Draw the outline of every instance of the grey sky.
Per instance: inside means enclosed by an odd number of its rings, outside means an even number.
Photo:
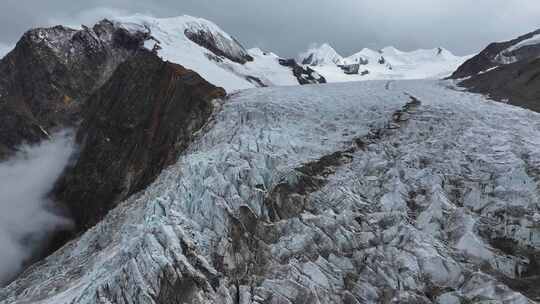
[[[90,0],[83,1],[62,0],[0,0],[0,44],[14,44],[23,32],[31,27],[61,23],[70,24],[90,23],[99,18],[117,14],[124,15],[139,12],[161,17],[187,14],[210,19],[235,36],[247,47],[256,46],[274,51],[283,56],[293,56],[307,48],[312,43],[330,42],[342,55],[348,55],[364,47],[379,48],[389,45],[406,50],[442,46],[458,54],[469,54],[480,50],[489,42],[509,39],[540,27],[540,1],[536,0],[249,0]]]

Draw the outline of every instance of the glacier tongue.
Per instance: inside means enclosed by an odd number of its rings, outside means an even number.
[[[371,81],[314,86],[254,89],[236,93],[220,103],[221,109],[191,147],[147,189],[122,203],[99,224],[23,274],[19,279],[0,291],[0,303],[406,303],[454,303],[492,301],[499,303],[530,303],[539,296],[534,279],[539,275],[540,219],[538,200],[540,114],[489,101],[479,96],[448,88],[452,83],[432,81]]]

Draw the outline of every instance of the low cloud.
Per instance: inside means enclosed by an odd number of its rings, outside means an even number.
[[[93,25],[99,21],[105,18],[110,18],[126,16],[133,15],[128,10],[122,9],[113,8],[105,7],[98,7],[90,9],[81,11],[75,14],[69,15],[54,15],[47,20],[46,24],[51,25],[56,25],[60,24],[74,28],[79,28],[81,24],[89,26]]]
[[[23,147],[17,155],[6,162],[0,164],[0,244],[2,244],[0,251],[0,284],[6,283],[23,268],[25,263],[41,249],[50,233],[60,228],[66,228],[71,225],[70,220],[60,215],[54,209],[52,203],[47,196],[66,165],[73,151],[72,136],[62,133],[54,136],[50,141],[46,141],[38,145]]]

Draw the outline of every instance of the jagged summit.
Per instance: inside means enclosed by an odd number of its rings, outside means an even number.
[[[301,64],[315,66],[333,64],[342,64],[343,60],[343,57],[337,53],[337,52],[329,43],[324,43],[319,46],[315,46],[304,53],[300,54],[298,60]]]
[[[233,37],[224,31],[218,26],[212,22],[205,19],[186,15],[167,18],[157,18],[146,16],[141,14],[137,14],[129,17],[117,18],[114,20],[120,23],[119,25],[131,31],[143,31],[148,30],[154,35],[157,40],[155,42],[159,44],[163,43],[165,44],[175,38],[182,38],[181,35],[176,36],[175,33],[182,33],[186,38],[199,45],[213,52],[218,56],[222,56],[234,62],[242,64],[253,60],[244,47]],[[165,29],[171,31],[166,35],[162,35],[155,29]],[[159,36],[170,39],[163,41],[159,40]]]
[[[107,20],[103,20],[92,27],[87,27],[77,30],[62,26],[32,29],[25,33],[12,51],[0,60],[0,120],[4,122],[0,127],[0,159],[13,152],[18,144],[25,142],[33,143],[47,137],[56,129],[75,125],[80,119],[80,112],[87,98],[109,78],[118,65],[142,49],[144,42],[148,37],[144,32],[130,33]]]

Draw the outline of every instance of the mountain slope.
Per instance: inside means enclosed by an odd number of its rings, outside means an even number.
[[[1,303],[433,303],[485,302],[530,303],[540,296],[537,291],[540,240],[538,211],[540,148],[539,114],[486,100],[482,96],[448,89],[448,82],[420,81],[393,81],[256,89],[240,92],[225,100],[209,124],[172,167],[163,172],[151,186],[117,206],[102,222],[29,270],[8,287],[0,290]]]
[[[79,149],[75,163],[64,173],[53,192],[55,200],[69,208],[79,231],[84,231],[99,222],[116,203],[145,188],[157,177],[164,168],[174,162],[180,153],[188,147],[195,134],[206,124],[213,110],[213,99],[225,97],[225,91],[212,85],[196,73],[181,66],[160,60],[156,55],[149,52],[140,53],[121,64],[106,83],[90,97],[84,110],[84,120],[77,133],[77,142]]]
[[[540,59],[529,60],[525,60],[495,68],[487,72],[476,75],[462,81],[460,85],[467,87],[471,91],[485,94],[494,99],[507,103],[540,112]]]
[[[540,30],[538,30],[509,41],[490,44],[482,51],[477,55],[469,59],[452,74],[451,78],[456,79],[473,76],[499,66],[514,63],[518,61],[535,59],[540,53],[540,40],[538,40],[540,34]]]
[[[491,98],[536,111],[540,111],[540,63],[539,59],[540,53],[540,29],[510,41],[491,44],[478,55],[465,62],[451,77],[459,80],[462,86],[472,91],[487,95]]]

